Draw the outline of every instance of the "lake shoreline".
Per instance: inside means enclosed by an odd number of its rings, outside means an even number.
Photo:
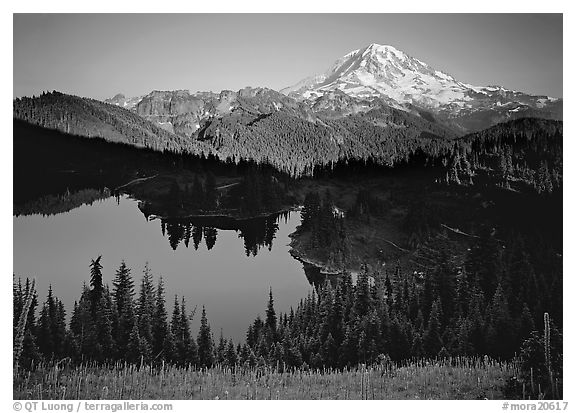
[[[146,207],[150,205],[151,201],[138,198],[136,194],[125,191],[124,192],[130,197],[138,202],[138,207],[150,221],[158,219],[163,220],[204,219],[208,218],[215,219],[229,220],[236,223],[244,222],[260,218],[267,218],[276,215],[301,210],[302,206],[298,205],[285,206],[279,210],[262,212],[255,215],[246,215],[222,212],[220,213],[211,212],[204,214],[199,213],[187,214],[171,214],[160,211],[156,213],[151,213],[147,215],[145,211]],[[309,252],[303,246],[301,240],[303,234],[299,230],[299,225],[295,231],[288,235],[291,240],[289,244],[290,249],[289,252],[292,257],[303,264],[311,266],[317,269],[322,275],[329,276],[340,276],[344,272],[330,267],[321,260],[311,257]]]

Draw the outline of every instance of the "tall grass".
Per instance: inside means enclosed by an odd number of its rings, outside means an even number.
[[[35,278],[32,280],[30,288],[27,290],[27,294],[25,298],[24,305],[20,314],[19,317],[13,344],[13,356],[14,370],[17,371],[19,366],[20,357],[22,353],[28,315],[35,293]]]
[[[550,383],[550,387],[552,394],[552,398],[556,399],[558,394],[557,387],[557,381],[554,380],[551,361],[550,335],[550,320],[549,313],[545,311],[544,316],[544,342],[545,362],[546,368],[549,378]]]
[[[22,372],[14,377],[13,393],[14,399],[249,399],[492,399],[504,398],[502,391],[508,378],[516,374],[514,363],[503,363],[488,359],[463,357],[438,360],[415,360],[398,367],[360,367],[343,371],[329,369],[281,371],[275,368],[228,368],[219,366],[209,369],[198,370],[171,367],[155,368],[149,366],[121,365],[99,366],[88,364],[73,368],[62,368],[57,365],[41,365],[33,372]]]

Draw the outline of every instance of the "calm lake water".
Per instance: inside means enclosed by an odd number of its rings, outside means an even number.
[[[148,262],[156,281],[161,274],[165,281],[167,304],[171,311],[174,296],[185,297],[188,310],[198,307],[191,327],[196,335],[202,306],[204,305],[216,341],[222,328],[224,336],[243,341],[248,327],[259,313],[264,319],[269,287],[273,290],[276,312],[287,312],[313,289],[304,275],[303,265],[289,254],[289,236],[300,222],[300,212],[292,212],[284,216],[246,224],[239,230],[217,228],[170,222],[161,223],[159,219],[147,221],[137,206],[139,202],[124,196],[119,199],[110,198],[77,208],[69,212],[50,216],[32,215],[13,218],[14,240],[14,273],[16,277],[36,277],[40,304],[44,302],[50,283],[56,296],[62,299],[69,317],[75,300],[79,299],[84,283],[89,283],[89,263],[101,254],[104,280],[111,288],[115,272],[123,259],[132,271],[137,293],[144,265]],[[252,228],[264,225],[266,229]]]

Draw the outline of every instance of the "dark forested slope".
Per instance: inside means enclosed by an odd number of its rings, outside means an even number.
[[[14,104],[14,118],[44,127],[71,134],[89,137],[101,137],[106,140],[159,150],[216,156],[223,161],[251,160],[261,164],[268,164],[294,176],[311,175],[316,166],[327,165],[344,160],[372,160],[389,166],[406,159],[419,147],[431,155],[448,148],[447,140],[454,137],[445,127],[410,113],[386,107],[379,106],[366,113],[355,114],[337,119],[321,119],[305,106],[273,91],[238,92],[233,108],[227,108],[226,113],[218,113],[204,120],[197,131],[188,137],[175,134],[165,130],[142,118],[135,113],[116,106],[90,99],[63,94],[58,92],[46,93],[38,97],[15,99]]]
[[[113,142],[121,142],[140,147],[147,147],[157,150],[169,150],[175,152],[179,152],[183,150],[194,151],[185,139],[165,131],[132,112],[97,100],[79,97],[55,92],[43,94],[37,97],[15,99],[13,103],[13,117],[23,121],[70,134],[88,137],[100,137]]]
[[[197,129],[188,136],[175,134],[161,128],[128,110],[98,101],[54,92],[31,98],[21,98],[14,101],[14,118],[44,127],[86,137],[101,137],[107,140],[163,151],[182,152],[207,156],[212,155],[222,161],[238,162],[247,160],[270,165],[293,176],[312,175],[316,167],[351,161],[370,161],[380,165],[392,166],[408,161],[415,154],[429,161],[451,157],[456,169],[470,172],[460,159],[478,145],[475,140],[485,141],[481,158],[492,159],[497,151],[510,140],[522,136],[531,139],[531,149],[525,154],[530,167],[539,155],[538,147],[550,136],[561,136],[561,122],[553,121],[520,119],[456,140],[454,132],[431,116],[394,109],[381,102],[368,110],[341,116],[327,116],[315,113],[304,105],[274,91],[263,89],[240,91],[225,112],[218,112],[202,120]],[[558,170],[562,164],[546,165],[550,170]],[[461,148],[459,157],[454,157],[454,148]],[[510,168],[522,168],[523,164],[511,164]]]

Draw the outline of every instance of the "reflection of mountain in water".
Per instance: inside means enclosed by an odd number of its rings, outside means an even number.
[[[244,241],[244,247],[247,256],[256,256],[260,248],[266,247],[270,250],[281,220],[288,222],[290,212],[286,211],[266,216],[243,219],[237,219],[225,216],[200,216],[181,218],[161,218],[161,227],[163,235],[167,237],[171,247],[175,250],[182,242],[188,249],[191,239],[193,247],[197,250],[203,239],[208,250],[212,249],[216,242],[218,230],[235,230]]]

